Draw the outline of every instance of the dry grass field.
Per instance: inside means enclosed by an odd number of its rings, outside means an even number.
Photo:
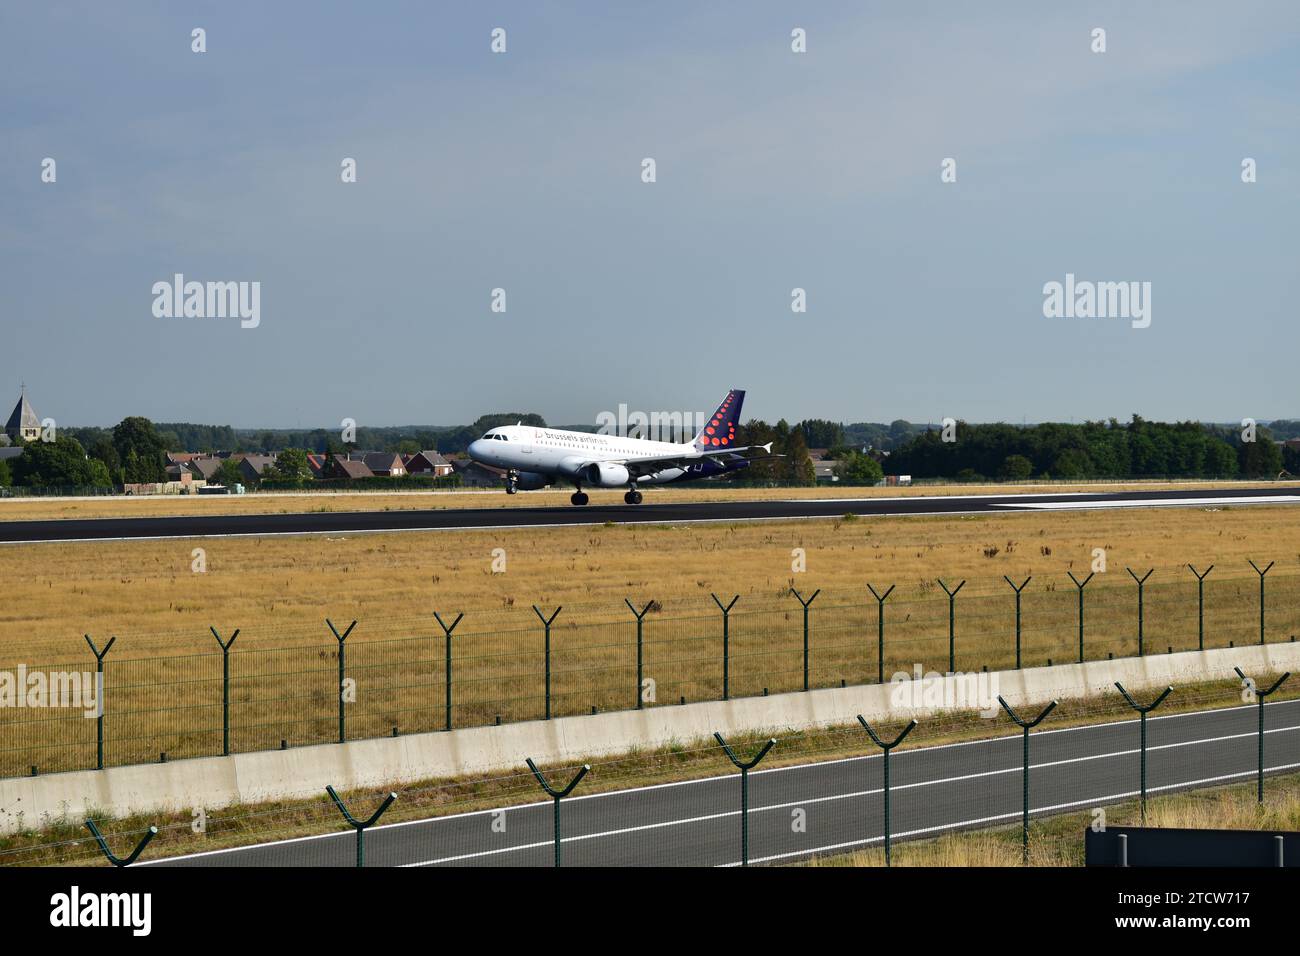
[[[527,507],[567,507],[571,488],[555,488],[509,496],[500,488],[479,490],[378,492],[276,492],[247,494],[242,496],[210,495],[123,496],[96,498],[0,498],[0,521],[84,518],[209,515]],[[1266,487],[1279,490],[1300,487],[1300,482],[1228,482],[1183,481],[1163,482],[980,484],[932,484],[891,488],[824,485],[813,487],[777,488],[731,488],[724,485],[696,484],[646,489],[646,503],[665,503],[815,498],[855,498],[1035,493],[1107,492],[1105,491]],[[590,492],[592,505],[622,504],[622,490],[594,490]]]
[[[232,746],[248,750],[326,740],[336,733],[338,646],[323,622],[360,622],[347,644],[346,673],[357,682],[357,701],[348,705],[348,736],[371,736],[443,727],[444,641],[431,612],[466,615],[454,636],[454,726],[540,717],[544,711],[542,629],[530,606],[563,607],[552,632],[552,714],[632,707],[636,699],[635,624],[622,599],[655,603],[645,621],[644,675],[656,683],[656,704],[721,697],[721,615],[709,595],[740,596],[730,621],[730,692],[739,697],[802,687],[802,615],[790,589],[823,591],[811,608],[810,687],[877,680],[877,605],[864,586],[897,586],[886,603],[885,671],[947,668],[947,599],[938,582],[968,581],[956,600],[956,666],[965,670],[1014,666],[1014,594],[1003,579],[1032,580],[1023,593],[1022,656],[1026,667],[1077,655],[1077,593],[1066,572],[1086,577],[1096,548],[1105,549],[1107,566],[1087,587],[1087,657],[1136,653],[1137,588],[1124,569],[1155,570],[1145,586],[1144,637],[1148,654],[1197,647],[1197,587],[1184,562],[1215,567],[1205,586],[1205,644],[1211,648],[1258,641],[1258,579],[1246,561],[1278,562],[1268,577],[1268,640],[1286,640],[1300,629],[1300,511],[1260,506],[957,517],[875,518],[676,527],[653,525],[326,537],[46,544],[0,547],[0,574],[10,590],[0,617],[0,668],[94,665],[81,634],[119,639],[107,658],[109,763],[213,753],[220,746],[221,657],[208,628],[241,633],[231,656]],[[0,711],[0,769],[83,766],[94,751],[93,721]],[[192,571],[195,546],[205,549],[206,571]],[[793,550],[806,553],[806,572],[792,572]]]

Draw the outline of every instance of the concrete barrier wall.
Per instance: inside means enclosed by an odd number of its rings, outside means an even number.
[[[328,783],[340,791],[489,772],[523,771],[526,756],[541,764],[582,761],[675,743],[683,744],[708,739],[714,731],[730,734],[781,731],[851,723],[859,713],[870,720],[903,720],[945,710],[995,708],[998,693],[1014,707],[1056,699],[1083,698],[1114,692],[1115,680],[1132,690],[1235,676],[1234,665],[1251,674],[1300,669],[1300,643],[1288,643],[1060,665],[978,675],[934,676],[928,679],[674,706],[421,734],[171,762],[0,780],[0,834],[41,827],[63,819],[82,821],[85,817],[202,808],[212,810],[233,804],[319,796]],[[964,697],[980,679],[986,679],[984,701]]]

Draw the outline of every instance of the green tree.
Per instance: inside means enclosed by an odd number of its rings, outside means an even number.
[[[11,468],[14,485],[28,487],[104,487],[110,484],[107,471],[100,462],[91,463],[79,442],[65,435],[59,435],[54,442],[37,441],[25,444],[22,456],[12,460]]]
[[[13,477],[8,460],[0,460],[0,487],[8,487],[13,485]]]
[[[871,456],[857,452],[849,452],[845,457],[838,461],[835,467],[837,473],[842,480],[865,484],[875,484],[883,479],[883,470],[880,464]]]
[[[1025,456],[1018,454],[1012,454],[1005,457],[998,471],[999,477],[1010,480],[1026,480],[1033,474],[1033,463]]]
[[[268,467],[269,477],[285,479],[305,480],[311,478],[311,472],[305,451],[297,448],[287,448],[280,452],[275,463]]]
[[[125,482],[159,482],[165,480],[164,445],[154,425],[149,419],[141,417],[127,417],[113,429],[113,444],[123,465],[123,478]]]
[[[243,482],[243,476],[235,459],[227,458],[221,462],[209,483],[230,487]]]
[[[123,484],[123,472],[122,461],[110,436],[106,434],[100,434],[88,448],[90,457],[102,463],[110,476],[111,484]]]
[[[1239,468],[1242,475],[1249,478],[1275,478],[1283,468],[1281,448],[1273,441],[1271,432],[1267,428],[1257,427],[1254,441],[1240,443],[1238,447]]]

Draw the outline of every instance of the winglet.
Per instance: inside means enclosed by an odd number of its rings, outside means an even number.
[[[765,453],[770,454],[773,442],[770,442],[760,447],[764,449]]]

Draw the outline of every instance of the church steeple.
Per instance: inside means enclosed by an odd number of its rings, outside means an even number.
[[[22,387],[20,397],[5,427],[5,433],[12,441],[34,441],[40,439],[41,429],[41,421],[34,411],[26,396],[24,383]]]

